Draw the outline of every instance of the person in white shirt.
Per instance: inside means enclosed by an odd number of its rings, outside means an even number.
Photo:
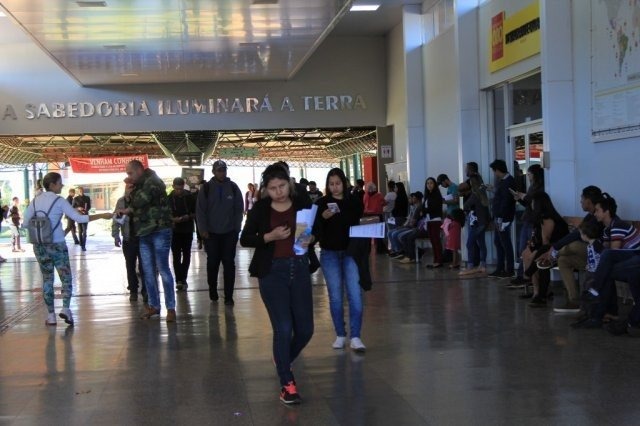
[[[74,321],[70,307],[70,301],[72,294],[72,277],[68,251],[65,240],[64,230],[61,226],[61,218],[65,215],[78,223],[85,223],[98,219],[112,219],[112,213],[84,215],[75,209],[59,195],[63,187],[62,178],[59,173],[51,172],[44,176],[42,183],[44,192],[34,198],[27,208],[24,214],[23,227],[28,227],[29,223],[34,216],[36,211],[48,213],[48,217],[51,223],[52,235],[52,244],[38,244],[33,242],[33,250],[43,276],[43,296],[49,314],[45,322],[48,325],[56,325],[56,319],[54,305],[54,271],[57,270],[62,284],[63,306],[59,316],[69,325],[73,325]],[[38,216],[44,216],[39,212]]]

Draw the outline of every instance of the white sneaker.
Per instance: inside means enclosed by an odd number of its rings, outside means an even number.
[[[74,325],[74,321],[72,313],[70,309],[68,308],[63,308],[59,315],[65,322],[66,323],[70,325]]]
[[[346,337],[342,337],[338,336],[334,342],[332,346],[335,349],[343,349],[345,345]]]
[[[350,347],[357,352],[365,352],[366,348],[360,338],[356,337],[357,338],[351,338],[350,343]]]
[[[45,324],[48,325],[55,326],[57,323],[55,312],[51,312],[53,313],[48,313],[47,319],[45,320]]]

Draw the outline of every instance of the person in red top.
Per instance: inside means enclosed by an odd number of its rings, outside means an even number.
[[[373,182],[369,182],[366,187],[366,191],[363,198],[364,206],[364,212],[365,216],[381,216],[383,213],[384,197],[381,193],[377,191],[377,187]]]
[[[383,208],[385,203],[384,196],[378,191],[376,186],[372,181],[366,184],[366,191],[363,198],[364,208],[364,216],[375,216],[379,217],[380,221],[384,221],[383,212]],[[377,239],[376,242],[377,254],[385,254],[389,252],[386,246],[385,239]]]

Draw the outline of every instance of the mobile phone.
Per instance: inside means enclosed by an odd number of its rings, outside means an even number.
[[[340,211],[339,207],[337,203],[327,203],[327,207],[332,213],[336,213],[340,212]]]

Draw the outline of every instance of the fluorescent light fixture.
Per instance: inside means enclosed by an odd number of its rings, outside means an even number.
[[[107,5],[106,1],[93,1],[89,0],[91,1],[76,1],[76,4],[80,7],[106,7]]]
[[[380,4],[361,4],[359,5],[353,5],[350,10],[351,11],[376,11],[380,6]]]

